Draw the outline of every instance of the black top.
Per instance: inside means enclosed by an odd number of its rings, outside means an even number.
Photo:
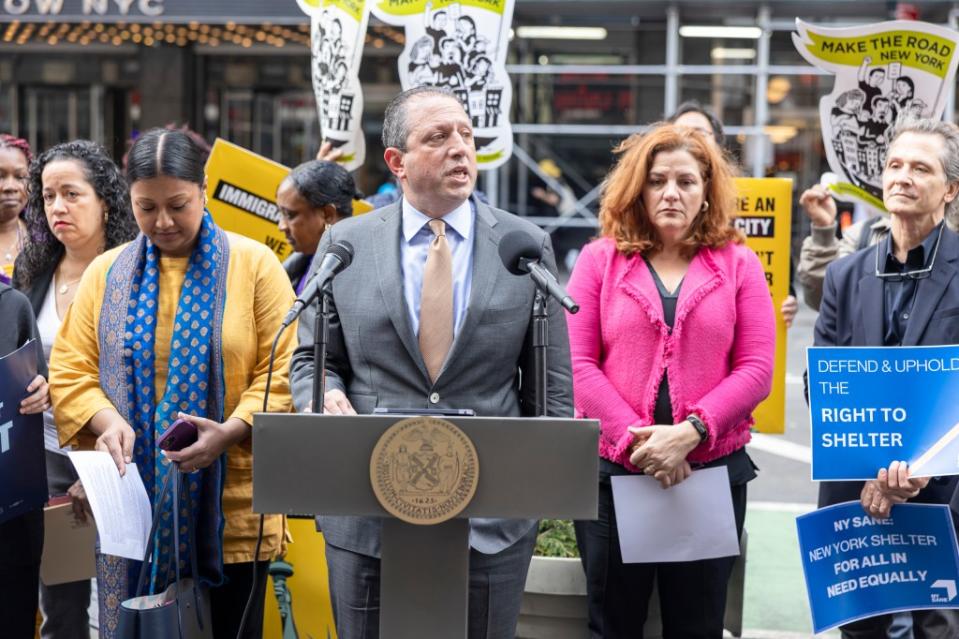
[[[678,297],[682,284],[682,280],[673,292],[669,292],[651,263],[645,260],[658,290],[663,308],[664,321],[671,331],[675,321],[675,315]],[[663,376],[658,391],[653,417],[653,424],[673,424],[673,414],[669,390],[667,370],[664,369]]]
[[[884,346],[901,346],[915,301],[918,284],[918,280],[928,276],[931,271],[932,262],[936,253],[935,248],[942,231],[943,224],[941,221],[919,245],[908,251],[905,263],[900,262],[894,255],[891,234],[882,240],[878,248],[877,259],[884,262],[881,272],[885,274],[897,274],[911,272],[918,272],[914,277],[891,277],[883,278],[884,311],[883,316]],[[925,268],[930,270],[922,273]]]

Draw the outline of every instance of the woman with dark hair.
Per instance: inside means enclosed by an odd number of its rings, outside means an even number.
[[[708,109],[695,100],[690,100],[680,104],[672,115],[667,118],[667,122],[678,125],[698,130],[709,138],[714,139],[717,145],[722,149],[726,140],[722,123],[719,118]]]
[[[600,214],[600,238],[583,247],[567,288],[580,305],[580,312],[568,316],[576,415],[600,420],[599,519],[575,523],[586,575],[591,637],[641,637],[654,580],[658,587],[664,638],[721,637],[727,585],[735,557],[683,562],[628,564],[622,562],[610,477],[642,473],[657,480],[666,489],[685,480],[694,469],[726,465],[737,530],[741,534],[746,508],[746,483],[755,477],[755,469],[745,450],[753,420],[750,414],[771,390],[775,335],[773,309],[762,266],[731,223],[736,197],[731,168],[711,138],[687,127],[662,124],[643,136],[632,136],[618,147],[619,161],[605,181]]]
[[[24,245],[28,235],[22,218],[27,204],[27,184],[30,164],[32,157],[30,146],[25,140],[6,134],[0,134],[0,283],[10,284],[13,273],[15,259]]]
[[[73,301],[78,283],[87,267],[100,253],[130,240],[137,234],[130,207],[127,186],[118,168],[100,145],[89,141],[79,140],[58,145],[41,154],[33,164],[29,176],[29,203],[26,216],[28,242],[16,261],[13,285],[27,295],[34,310],[45,355],[48,359],[63,318]],[[40,635],[45,639],[72,639],[88,635],[89,580],[41,587],[40,605],[44,618]],[[71,494],[76,515],[81,520],[86,517],[84,496],[77,475],[64,450],[60,449],[52,409],[44,412],[48,490],[51,495]]]
[[[252,511],[252,453],[250,435],[253,413],[263,410],[272,340],[294,298],[288,279],[271,251],[260,243],[220,230],[205,207],[205,178],[201,150],[184,132],[154,129],[143,134],[130,149],[127,174],[134,217],[141,232],[135,241],[102,254],[87,270],[51,355],[51,392],[61,441],[109,452],[122,476],[132,461],[154,503],[169,472],[183,472],[196,536],[171,529],[171,499],[162,504],[158,539],[177,539],[184,553],[196,552],[199,574],[191,576],[187,553],[183,572],[209,588],[214,637],[236,638],[246,600],[254,589],[253,605],[243,637],[261,636],[267,562],[282,549],[283,517],[266,516],[261,552],[254,558],[259,519]],[[121,602],[134,594],[140,562],[102,555],[97,558],[101,637],[115,637]],[[268,411],[289,411],[290,401],[287,371],[293,348],[294,332],[287,331],[277,345]],[[157,440],[179,418],[196,426],[197,441],[177,452],[159,450]],[[173,582],[171,543],[157,543],[150,585],[155,593]]]
[[[304,276],[308,270],[320,239],[327,226],[353,215],[353,200],[362,199],[363,194],[357,191],[353,178],[347,170],[335,162],[314,160],[299,165],[283,180],[277,190],[276,199],[279,210],[279,230],[284,233],[294,253],[285,260],[283,265],[298,295],[304,283]]]

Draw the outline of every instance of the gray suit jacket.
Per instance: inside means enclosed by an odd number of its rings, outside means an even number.
[[[513,275],[503,266],[498,253],[499,240],[505,233],[521,229],[542,242],[544,263],[555,274],[556,266],[549,235],[534,225],[511,214],[474,200],[476,214],[471,291],[467,313],[438,379],[431,384],[412,328],[404,297],[400,254],[402,201],[328,228],[316,252],[322,255],[333,241],[347,241],[355,248],[352,264],[337,276],[332,285],[334,310],[328,346],[327,389],[343,389],[357,412],[366,415],[376,408],[471,408],[480,416],[528,416],[535,413],[534,401],[531,315],[535,289],[530,277]],[[573,411],[570,355],[564,311],[550,300],[549,415],[572,418]],[[317,519],[329,544],[362,554],[379,557],[381,520],[374,518],[321,516]],[[317,304],[313,304],[299,317],[299,345],[292,359],[290,376],[296,410],[303,411],[312,398],[314,323]],[[505,550],[530,529],[532,520],[472,519],[470,545],[485,554]]]

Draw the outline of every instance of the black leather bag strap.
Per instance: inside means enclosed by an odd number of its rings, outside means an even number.
[[[176,471],[171,469],[164,481],[154,509],[153,519],[144,558],[142,562],[135,593],[136,597],[144,596],[147,585],[147,576],[149,572],[155,543],[155,539],[161,511],[162,505],[170,488],[172,476]]]
[[[195,612],[197,619],[198,626],[202,631],[203,627],[202,606],[200,602],[199,578],[197,564],[197,555],[192,512],[192,503],[187,489],[184,501],[187,513],[187,521],[190,565],[192,578],[191,583]],[[179,529],[180,493],[185,482],[177,464],[175,470],[177,477],[173,499],[174,517],[174,527],[178,537]],[[175,550],[174,554],[176,581],[178,588],[181,583],[180,566],[180,555],[178,539],[175,543]],[[178,623],[180,623],[180,633],[182,637],[182,627],[180,598],[178,593],[177,603],[178,613]]]

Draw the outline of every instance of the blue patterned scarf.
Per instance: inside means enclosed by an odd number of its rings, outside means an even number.
[[[154,507],[165,477],[173,469],[154,444],[175,420],[178,411],[222,422],[224,415],[224,392],[221,334],[225,302],[229,248],[227,235],[215,225],[208,211],[204,213],[197,245],[191,253],[173,324],[166,388],[160,398],[155,397],[155,331],[159,292],[159,250],[143,234],[122,251],[110,270],[99,326],[101,387],[113,404],[136,432],[133,457]],[[224,524],[221,501],[225,472],[225,454],[209,467],[186,476],[184,484],[189,492],[196,532],[199,578],[212,586],[222,582],[222,536]],[[173,581],[173,539],[181,544],[181,575],[189,574],[187,526],[174,532],[172,522],[172,494],[162,507],[151,577],[153,592],[160,591]],[[139,562],[131,562],[122,569],[125,593],[117,592],[118,598],[131,597]]]

